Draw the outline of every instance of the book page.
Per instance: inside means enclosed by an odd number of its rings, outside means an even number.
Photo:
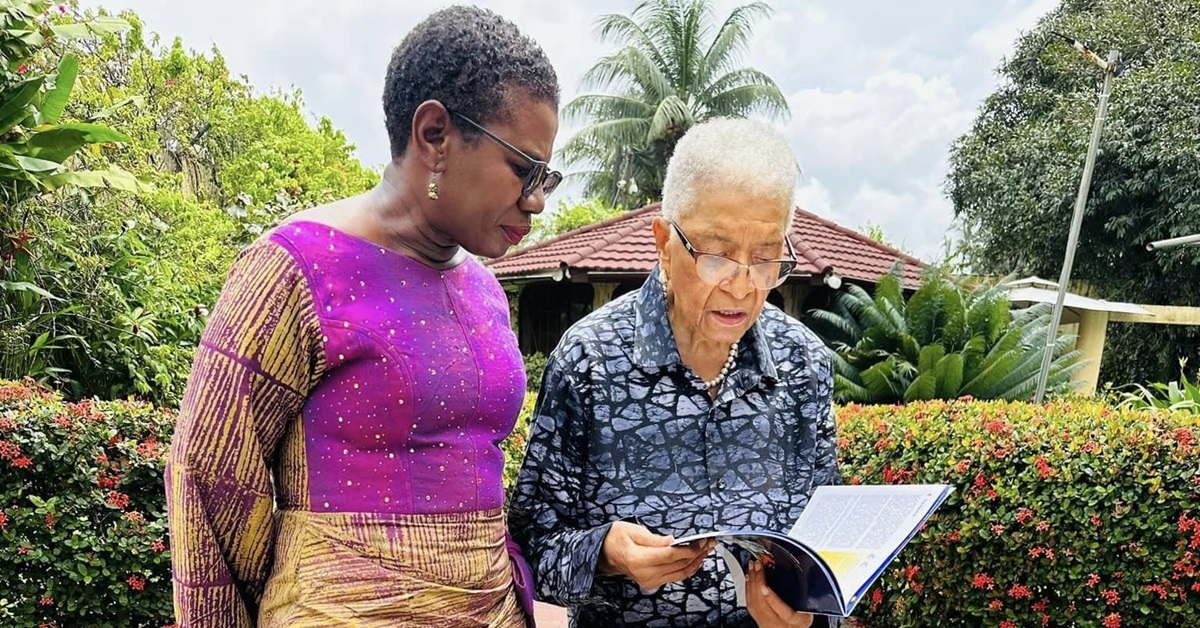
[[[887,486],[823,486],[818,488],[788,535],[816,550],[834,572],[845,596],[849,598],[866,583],[872,581],[944,498],[949,487],[942,485]]]

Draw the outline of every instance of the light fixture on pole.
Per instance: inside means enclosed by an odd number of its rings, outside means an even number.
[[[1088,196],[1100,138],[1103,130],[1113,81],[1118,69],[1119,51],[1111,50],[1106,61],[1102,59],[1081,42],[1056,32],[1051,33],[1061,38],[1104,71],[1104,81],[1097,108],[1095,121],[1071,221],[1063,267],[1058,284],[1057,295],[1048,329],[1041,367],[1038,378],[1035,402],[1041,403],[1045,396],[1053,354],[1055,336],[1061,320],[1066,290],[1069,283],[1084,212]]]

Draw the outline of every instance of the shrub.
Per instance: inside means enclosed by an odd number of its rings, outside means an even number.
[[[1172,411],[1185,411],[1200,415],[1200,382],[1196,383],[1189,381],[1185,371],[1187,362],[1186,358],[1180,360],[1180,380],[1167,383],[1155,382],[1145,386],[1138,384],[1132,384],[1133,391],[1120,393],[1121,404],[1138,409],[1156,409]]]
[[[838,293],[831,311],[812,310],[806,320],[834,351],[835,398],[840,402],[883,403],[937,399],[954,399],[967,394],[980,399],[1030,399],[1035,392],[1051,310],[1046,303],[1012,313],[1003,283],[970,286],[935,268],[925,271],[920,288],[906,300],[897,267],[879,280],[873,297],[855,284]],[[1065,390],[1073,372],[1081,368],[1078,351],[1066,351],[1074,338],[1060,334],[1056,341],[1048,380],[1052,389]]]
[[[174,414],[147,404],[121,401],[65,403],[62,398],[31,383],[0,382],[0,562],[0,625],[23,627],[47,625],[103,627],[162,626],[172,622],[171,584],[162,475]]]
[[[523,360],[527,378],[527,390],[531,393],[535,395],[540,391],[543,375],[548,359],[544,354],[537,352],[529,355],[523,355]]]
[[[931,401],[902,406],[845,406],[840,413],[840,445],[845,479],[852,483],[949,483],[958,487],[947,502],[882,577],[856,614],[870,628],[898,626],[1043,626],[1200,625],[1200,492],[1196,461],[1200,439],[1200,417],[1188,414],[1115,409],[1099,401],[1061,401],[1041,406],[1018,402]]]
[[[503,473],[503,481],[506,489],[511,489],[515,482],[521,466],[526,450],[527,439],[530,427],[530,421],[536,402],[537,396],[536,392],[526,393],[524,402],[516,423],[512,432],[501,444],[505,462]]]

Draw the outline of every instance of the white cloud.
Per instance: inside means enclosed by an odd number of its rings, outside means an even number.
[[[815,178],[807,178],[795,189],[795,204],[800,207],[810,212],[832,219],[833,213],[833,198],[829,189],[819,180]]]
[[[913,254],[926,261],[935,261],[940,257],[942,240],[951,224],[953,216],[951,204],[940,191],[941,186],[925,181],[894,189],[878,188],[866,182],[849,198],[844,207],[839,206],[834,219],[846,226],[859,229],[869,223],[880,226],[886,239],[894,245]]]
[[[1021,31],[1034,27],[1039,17],[1056,6],[1059,0],[1004,0],[1000,3],[965,3],[951,11],[942,0],[911,0],[907,3],[847,2],[840,0],[801,0],[775,3],[775,14],[760,23],[742,61],[771,75],[790,99],[794,118],[784,127],[807,176],[797,190],[797,203],[850,227],[879,223],[886,235],[922,256],[936,256],[951,211],[940,190],[948,144],[970,126],[978,100],[995,85],[991,71]],[[215,43],[235,75],[245,74],[258,90],[301,88],[308,112],[330,118],[359,148],[358,156],[370,166],[388,159],[380,100],[383,75],[392,49],[412,26],[435,10],[461,0],[380,3],[376,0],[206,0],[197,3],[172,0],[83,0],[83,5],[136,10],[150,31],[160,32],[167,44],[178,34],[190,49],[207,51]],[[598,41],[593,26],[601,13],[630,11],[640,0],[618,0],[600,5],[579,0],[472,0],[512,20],[543,46],[558,72],[565,102],[577,95],[582,73],[611,47]],[[716,0],[714,7],[718,19],[746,0]],[[560,128],[559,145],[575,130]]]
[[[909,72],[888,71],[867,78],[860,89],[831,92],[816,88],[801,90],[789,98],[793,116],[787,130],[804,162],[818,161],[826,167],[860,167],[878,163],[901,164],[919,151],[937,151],[943,149],[951,139],[969,127],[974,111],[962,102],[952,84],[942,77],[925,78]]]
[[[1038,20],[1060,4],[1060,0],[1031,0],[1023,8],[1011,12],[1002,20],[984,25],[967,39],[969,47],[990,59],[998,60],[1006,55],[1012,48],[1018,36],[1036,26]]]

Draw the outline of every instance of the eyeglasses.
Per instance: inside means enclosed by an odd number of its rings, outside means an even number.
[[[550,196],[562,181],[563,173],[550,169],[547,162],[533,158],[463,114],[451,110],[450,113],[467,123],[475,129],[520,157],[528,164],[529,170],[525,175],[521,194],[523,198],[532,196],[535,190],[540,187],[544,196]]]
[[[722,255],[700,252],[695,249],[675,222],[671,221],[671,226],[680,239],[685,248],[695,261],[698,275],[704,282],[716,286],[735,278],[743,267],[748,269],[752,285],[758,290],[770,290],[782,284],[798,264],[796,253],[788,237],[784,238],[791,259],[783,259],[756,263],[748,265]]]

